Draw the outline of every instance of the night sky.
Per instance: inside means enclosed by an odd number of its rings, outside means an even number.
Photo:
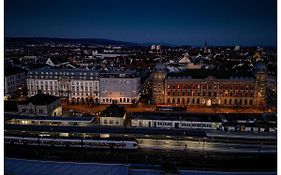
[[[134,42],[142,43],[151,42],[161,42],[175,44],[180,44],[203,45],[206,40],[209,45],[234,45],[238,44],[243,46],[275,46],[277,39],[277,4],[276,0],[170,0],[168,1],[162,0],[77,0],[5,0],[5,37],[48,37],[71,38],[101,38]]]

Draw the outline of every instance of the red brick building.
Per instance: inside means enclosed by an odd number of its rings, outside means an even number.
[[[257,65],[254,74],[247,72],[234,72],[206,69],[200,69],[186,70],[181,72],[169,73],[164,73],[164,71],[155,70],[154,83],[154,103],[158,105],[185,106],[232,106],[243,107],[264,106],[266,105],[265,94],[266,67],[262,65]]]

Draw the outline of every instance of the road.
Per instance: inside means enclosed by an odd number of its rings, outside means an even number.
[[[237,113],[237,111],[238,110],[232,107],[218,107],[214,108],[208,107],[202,107],[191,106],[187,107],[187,112],[191,112],[210,113]],[[95,113],[103,111],[108,105],[98,105],[94,106],[82,105],[83,104],[77,105],[72,105],[62,104],[63,110],[64,111],[74,110],[87,113]],[[135,105],[136,106],[130,105],[123,105],[125,108],[127,112],[155,112],[156,110],[156,106],[154,105],[150,105],[140,102]],[[276,108],[261,110],[257,108],[240,108],[238,111],[240,113],[261,113],[266,111],[269,112],[277,112]]]
[[[164,150],[179,151],[187,151],[216,152],[220,152],[241,153],[276,153],[277,148],[276,145],[246,144],[234,144],[219,142],[196,141],[177,140],[167,139],[137,139],[139,143],[140,149]]]

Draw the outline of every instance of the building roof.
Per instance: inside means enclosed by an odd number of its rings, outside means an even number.
[[[60,99],[60,97],[52,96],[53,95],[48,95],[40,93],[36,94],[38,95],[33,96],[28,99],[24,101],[19,102],[19,105],[25,105],[31,103],[34,105],[39,105],[41,106],[48,105]]]
[[[5,66],[4,71],[4,76],[8,76],[17,74],[21,73],[25,73],[25,70],[19,67],[11,67]]]
[[[5,114],[5,119],[10,119],[25,120],[36,121],[53,122],[75,122],[80,123],[78,122],[85,123],[89,123],[93,121],[94,119],[94,117],[67,117],[49,116],[35,116],[37,117],[32,116],[14,115],[9,114]]]
[[[167,69],[166,65],[163,63],[157,63],[154,68],[156,72],[157,71],[166,71]]]
[[[70,61],[66,58],[48,58],[55,64],[57,64],[66,63]]]
[[[255,70],[261,72],[266,72],[267,70],[267,68],[265,64],[261,62],[259,62],[255,64]]]
[[[175,136],[195,136],[202,137],[206,136],[205,131],[202,129],[182,129],[160,128],[146,128],[140,127],[142,128],[131,127],[124,129],[124,127],[119,126],[121,127],[114,126],[116,127],[100,126],[95,125],[89,126],[60,126],[38,125],[29,125],[5,124],[4,126],[5,130],[29,131],[44,132],[53,132],[78,133],[99,134],[103,133],[110,134],[136,134],[151,135],[155,135],[168,136],[166,135]]]
[[[180,72],[176,72],[168,73],[166,77],[169,78],[179,78],[200,79],[204,79],[210,76],[212,76],[218,79],[249,79],[253,78],[253,75],[251,73],[247,72],[241,72],[243,71],[236,72],[232,72],[223,70],[209,69],[188,69],[190,70],[185,70]]]
[[[106,108],[101,114],[101,117],[123,117],[125,113],[126,112],[124,108],[119,106],[116,104],[112,104]]]

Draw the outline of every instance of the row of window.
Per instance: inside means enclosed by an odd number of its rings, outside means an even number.
[[[8,80],[20,79],[19,78],[25,79],[25,77],[24,73],[20,73],[22,74],[17,74],[6,76],[4,77]]]
[[[45,75],[86,75],[84,76],[89,75],[93,76],[95,74],[93,73],[85,73],[87,72],[82,73],[82,72],[74,74],[76,73],[72,72],[39,72],[41,73],[37,72],[30,72],[30,74],[34,74],[33,73],[36,75],[39,74],[43,75],[47,74]]]
[[[172,126],[172,123],[170,122],[157,122],[157,125],[166,126]]]
[[[121,103],[130,103],[131,102],[130,98],[120,98],[119,101]],[[103,102],[111,102],[109,103],[113,102],[113,99],[109,98],[102,99]]]
[[[36,87],[35,85],[36,89],[47,90],[58,90],[58,86],[54,85],[49,85],[51,86],[45,85],[46,86],[40,85],[42,86],[37,85]],[[94,89],[91,87],[82,87],[76,86],[78,87],[73,86],[72,89],[72,91],[91,91]],[[61,88],[65,90],[69,89],[68,88],[67,86],[62,85]],[[29,88],[31,90],[35,89],[34,88],[33,85],[30,85]],[[94,91],[98,91],[98,87],[95,87]]]
[[[169,96],[216,96],[214,97],[219,96],[223,96],[228,97],[226,96],[233,97],[252,97],[254,96],[253,92],[247,93],[249,92],[230,92],[228,93],[227,91],[223,93],[222,91],[218,94],[217,92],[211,93],[213,92],[188,92],[186,93],[185,91],[181,92],[178,91],[176,94],[176,92],[172,92],[168,91],[167,94]]]
[[[109,120],[109,124],[114,124],[114,121],[113,120]],[[105,118],[104,123],[104,124],[108,124],[108,122]],[[115,121],[115,124],[118,125],[119,125],[119,121]]]
[[[212,127],[211,124],[202,124],[188,123],[181,123],[181,126],[188,127],[206,127],[211,128]]]
[[[239,90],[237,89],[245,90],[249,90],[254,89],[254,86],[248,85],[185,85],[180,84],[176,85],[167,85],[167,89],[201,89],[199,88],[206,89],[212,89],[212,88],[216,89],[220,88],[221,89],[230,89],[230,90],[234,89]]]
[[[31,79],[38,79],[38,78],[42,79],[46,79],[50,80],[55,79],[64,79],[67,77],[63,76],[65,77],[61,76],[40,76],[34,75],[36,76],[30,76],[29,74],[28,78]],[[76,77],[72,76],[68,77],[71,79],[82,80],[95,80],[96,78],[97,77],[89,76],[91,77],[84,76]]]
[[[167,101],[168,104],[200,104],[200,98],[194,99],[195,98],[189,99],[191,98],[184,99],[186,98],[179,99],[181,98],[175,99],[174,98],[172,99],[168,98]],[[250,100],[244,99],[245,100],[239,99],[233,99],[235,100],[229,99],[223,99],[225,100],[220,100],[220,104],[231,105],[253,105],[253,102],[251,98]],[[207,102],[204,100],[202,100],[202,103],[204,104]]]

